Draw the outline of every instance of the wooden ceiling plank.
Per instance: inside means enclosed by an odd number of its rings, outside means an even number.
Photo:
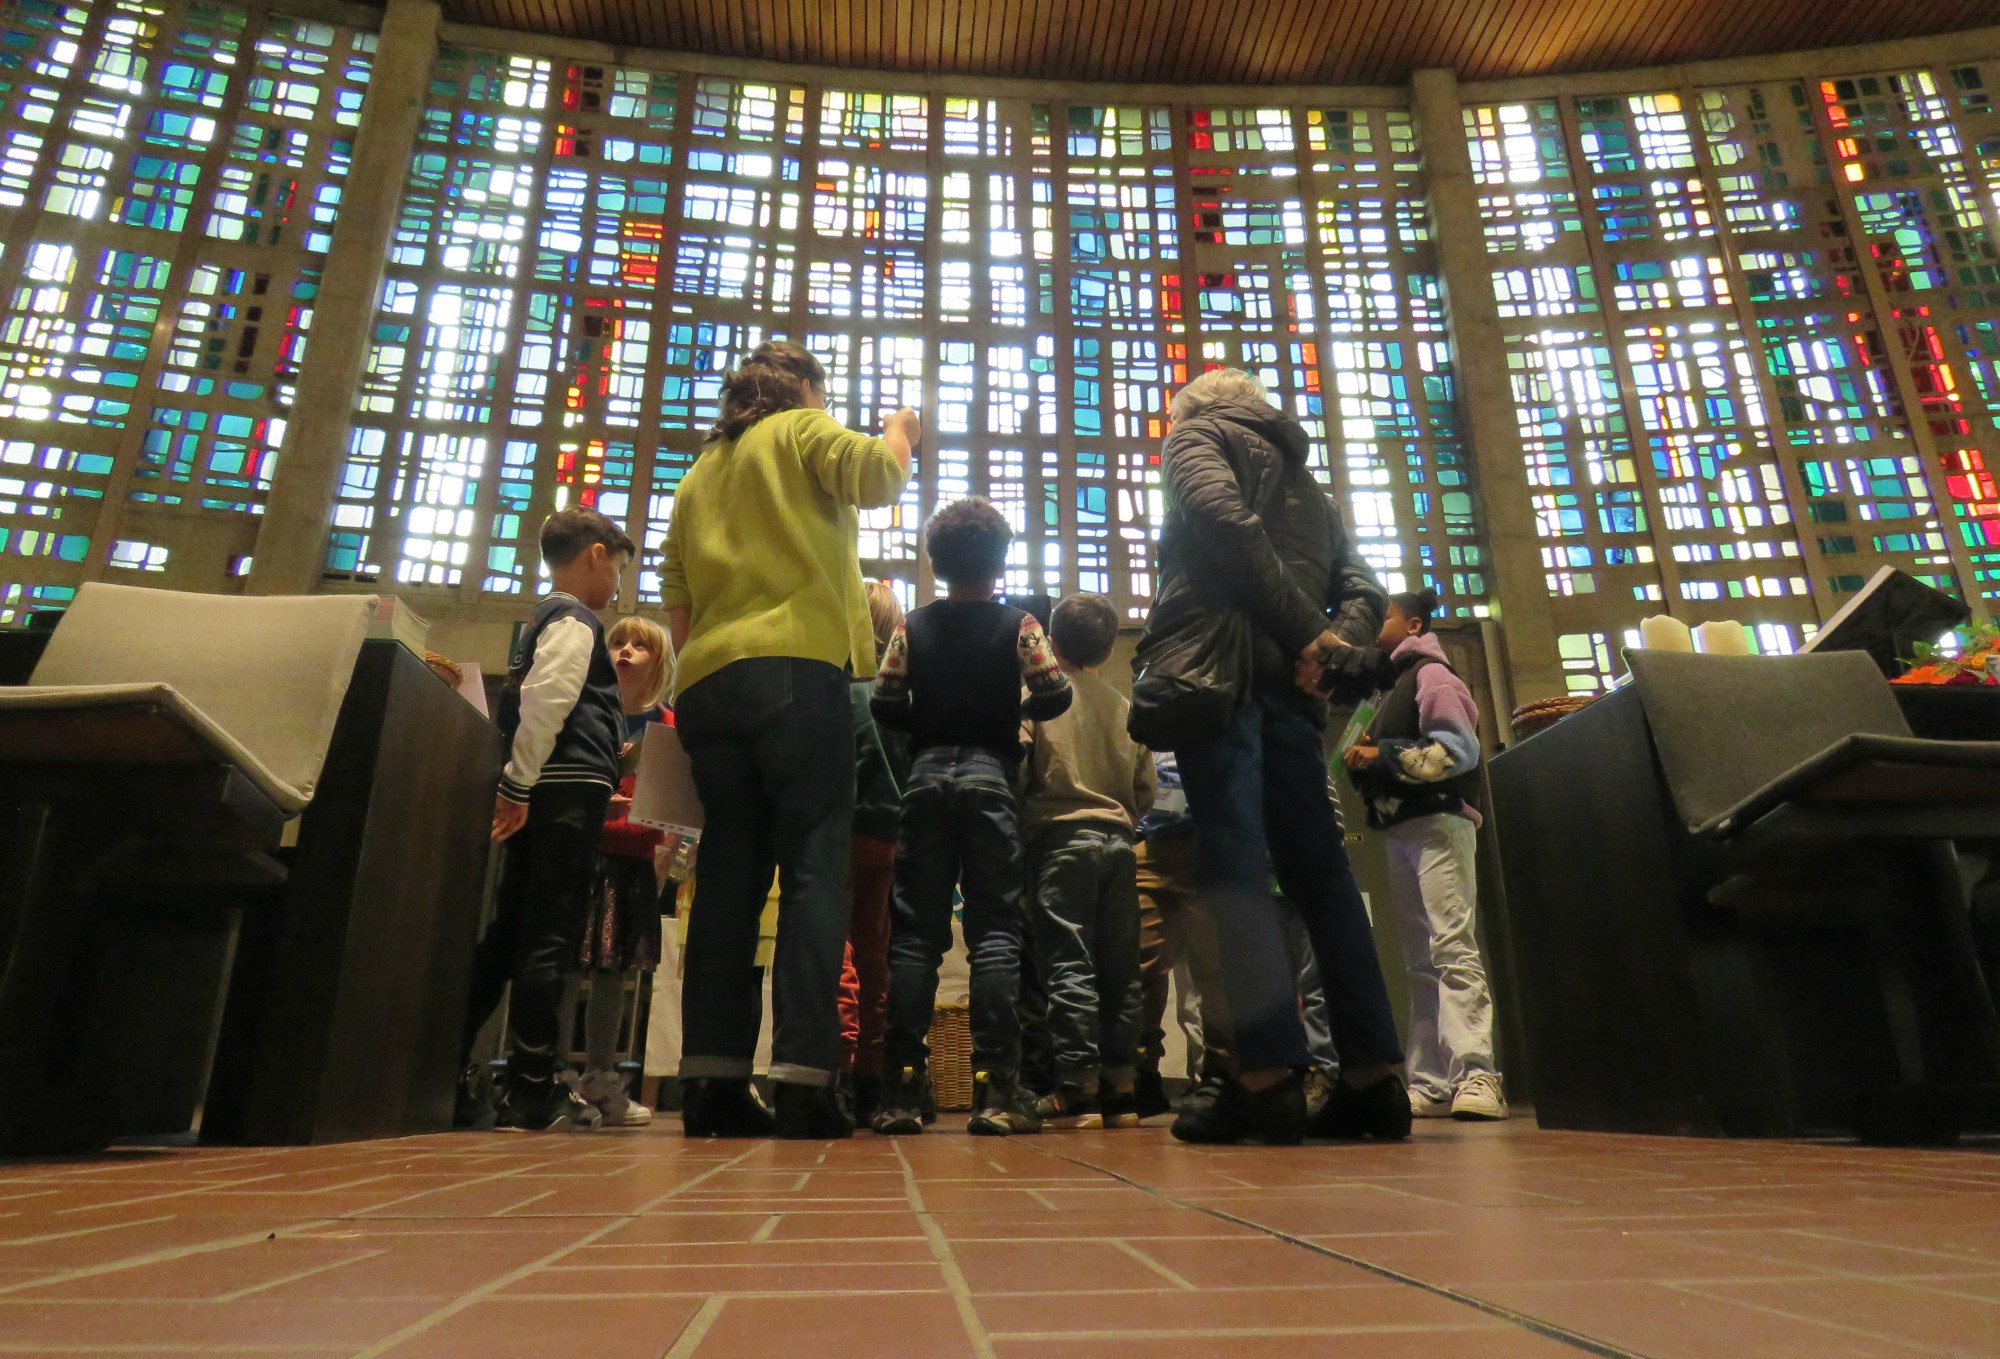
[[[1420,66],[1447,65],[1469,80],[1696,62],[1944,33],[1994,22],[1992,0],[1460,0],[622,0],[447,0],[447,18],[479,25],[643,47],[853,69],[1149,84],[1396,84]]]
[[[1314,0],[1311,11],[1300,18],[1298,42],[1282,68],[1282,84],[1310,84],[1318,69],[1340,13],[1346,6],[1343,0]]]

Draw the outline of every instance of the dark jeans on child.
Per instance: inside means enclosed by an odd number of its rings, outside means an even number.
[[[1364,900],[1352,872],[1328,789],[1320,730],[1284,698],[1266,695],[1251,703],[1224,732],[1176,755],[1196,828],[1199,893],[1217,928],[1238,1070],[1303,1069],[1310,1060],[1299,1010],[1298,969],[1287,949],[1281,912],[1295,908],[1302,918],[1320,969],[1335,1047],[1347,1068],[1398,1063],[1402,1054]],[[1274,871],[1285,899],[1274,898],[1269,885]]]
[[[462,1051],[468,1054],[477,1035],[512,982],[508,1011],[508,1085],[525,1095],[546,1094],[562,1057],[560,1038],[562,1000],[589,911],[599,845],[611,791],[607,784],[540,783],[531,790],[527,823],[504,844],[494,917],[477,949]]]
[[[924,1067],[940,962],[951,945],[952,893],[956,885],[963,898],[963,926],[970,962],[970,1026],[976,1070],[1015,1073],[1021,1052],[1017,1005],[1021,967],[1023,866],[1018,805],[1010,767],[997,756],[975,748],[940,748],[925,750],[916,757],[904,799],[897,854],[890,957],[891,973],[885,1067],[892,1075],[905,1067]]]
[[[678,699],[675,720],[706,815],[684,955],[682,1079],[750,1077],[762,1018],[761,990],[746,980],[753,974],[759,924],[775,871],[781,902],[772,981],[774,1022],[770,1076],[777,1081],[820,1086],[832,1084],[841,1059],[838,996],[848,925],[849,842],[855,794],[853,725],[845,672],[826,662],[780,657],[739,660],[698,682]]]
[[[1135,1074],[1142,1005],[1139,965],[1139,905],[1134,844],[1129,830],[1103,822],[1059,822],[1036,828],[1030,846],[1032,889],[1028,912],[1034,957],[1047,997],[1048,1021],[1059,1083],[1097,1089],[1101,1078],[1114,1085],[1129,1085]]]

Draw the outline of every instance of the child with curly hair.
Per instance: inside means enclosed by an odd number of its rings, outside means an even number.
[[[1070,707],[1072,690],[1035,618],[993,599],[1014,535],[997,508],[976,497],[944,506],[926,526],[926,552],[948,595],[912,612],[892,637],[871,704],[879,723],[909,733],[913,761],[897,835],[884,1093],[872,1126],[880,1134],[920,1134],[929,1056],[927,1042],[942,957],[951,945],[952,893],[960,888],[971,974],[970,1016],[975,1072],[974,1112],[968,1130],[981,1136],[1040,1131],[1040,1119],[1018,1080],[1021,1038],[1017,1009],[1022,953],[1024,862],[1015,778],[1022,756],[1021,723],[1055,718]]]

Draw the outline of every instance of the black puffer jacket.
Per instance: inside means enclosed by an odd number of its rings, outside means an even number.
[[[1324,705],[1313,703],[1296,687],[1294,665],[1299,653],[1329,626],[1357,649],[1373,646],[1387,606],[1384,591],[1349,539],[1340,510],[1315,481],[1307,465],[1308,437],[1295,419],[1268,404],[1224,399],[1174,427],[1162,452],[1167,508],[1160,546],[1160,580],[1147,628],[1170,632],[1190,610],[1227,604],[1250,616],[1256,632],[1254,661],[1258,690],[1289,696],[1321,717]],[[1357,673],[1350,688],[1364,692],[1373,680]]]

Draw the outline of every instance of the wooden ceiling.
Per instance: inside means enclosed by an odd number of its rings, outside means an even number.
[[[460,22],[675,51],[791,63],[927,74],[1132,83],[1372,85],[1404,83],[1417,68],[1451,67],[1465,80],[1616,69],[1937,34],[1996,22],[1995,0],[442,0],[446,18]]]

